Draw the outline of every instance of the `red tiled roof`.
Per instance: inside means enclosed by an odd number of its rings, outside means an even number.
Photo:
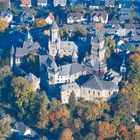
[[[30,5],[31,4],[31,0],[21,0],[22,5]]]

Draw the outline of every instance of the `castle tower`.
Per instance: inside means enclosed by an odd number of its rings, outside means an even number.
[[[53,60],[51,64],[51,66],[48,70],[48,76],[49,84],[56,84],[58,81],[58,76],[59,72],[58,69],[59,71],[57,64],[56,65],[55,60]]]
[[[58,54],[56,53],[59,53],[60,49],[60,41],[59,28],[55,21],[53,21],[50,31],[50,39],[48,45],[49,51],[49,55],[50,55],[54,57]]]

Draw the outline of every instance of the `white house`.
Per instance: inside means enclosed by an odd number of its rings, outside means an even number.
[[[9,23],[13,20],[13,14],[10,10],[6,10],[2,12],[1,13],[1,17],[2,15],[3,19]]]
[[[59,6],[59,5],[63,7],[67,5],[67,0],[53,0],[54,7]]]
[[[105,25],[108,21],[108,13],[105,11],[93,11],[91,14],[91,21],[94,22],[98,22],[105,23]]]
[[[38,0],[37,3],[37,5],[43,7],[47,6],[47,1],[49,0]]]
[[[67,16],[67,23],[70,24],[75,23],[79,23],[87,20],[84,18],[84,14],[80,13],[69,13]]]

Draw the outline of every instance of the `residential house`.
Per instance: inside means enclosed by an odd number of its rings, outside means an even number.
[[[18,122],[14,124],[11,131],[14,133],[19,134],[19,136],[30,136],[30,138],[33,137],[31,138],[35,137],[36,133],[30,128],[29,128],[22,122]]]
[[[33,39],[30,33],[29,34],[29,30],[27,36],[27,37],[25,41],[23,43],[22,47],[15,47],[17,48],[12,47],[11,54],[11,67],[16,66],[14,65],[19,66],[23,60],[25,56],[30,55],[28,54],[38,53],[41,47],[40,46],[38,42],[33,42]]]
[[[93,11],[91,14],[91,21],[94,22],[98,22],[105,23],[105,25],[108,21],[108,13],[105,11]]]
[[[100,0],[95,0],[91,2],[93,3],[89,6],[90,8],[99,9],[100,5]]]
[[[49,0],[38,0],[37,3],[37,5],[43,7],[47,6],[47,1]]]
[[[44,20],[48,23],[46,24],[52,25],[53,21],[54,21],[54,17],[52,13],[49,13],[48,17]]]
[[[4,7],[4,9],[6,9],[11,8],[11,4],[10,0],[0,0],[0,5],[1,3]]]
[[[132,2],[129,0],[120,0],[119,3],[119,8],[125,8],[130,9],[132,5]]]
[[[21,0],[21,2],[20,6],[23,7],[31,7],[31,0]]]
[[[3,17],[3,19],[9,23],[13,20],[13,12],[12,14],[11,10],[3,10],[5,11],[1,12],[1,17]]]
[[[67,5],[67,0],[53,0],[53,3],[54,7],[59,6],[59,5],[63,7]]]
[[[24,11],[21,16],[20,19],[21,23],[32,23],[34,20],[34,16],[32,12],[28,11]]]
[[[40,78],[37,78],[34,74],[30,73],[28,75],[24,77],[24,78],[28,80],[28,82],[32,85],[33,91],[39,90],[40,88]]]
[[[72,93],[74,93],[76,98],[76,99],[83,98],[86,100],[90,101],[94,101],[103,100],[107,101],[111,99],[117,95],[118,91],[118,86],[114,83],[110,81],[107,81],[101,80],[96,76],[94,76],[88,80],[80,86],[79,85],[75,83],[67,84],[61,86],[61,93],[60,91],[61,101],[64,105],[65,104],[69,102],[69,98]]]
[[[108,7],[112,7],[110,8],[114,7],[115,3],[115,0],[105,0],[105,6]]]
[[[125,24],[125,28],[124,26],[125,30],[126,28],[127,34],[130,32],[132,33],[132,35],[136,33],[136,25],[134,24]]]
[[[79,23],[87,20],[84,18],[84,14],[80,13],[69,13],[67,16],[67,22],[68,24]]]
[[[126,36],[127,34],[127,33],[126,29],[122,28],[120,28],[116,30],[116,35],[121,36]]]

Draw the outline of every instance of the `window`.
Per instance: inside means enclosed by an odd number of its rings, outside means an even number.
[[[88,93],[90,93],[90,90],[88,90]]]
[[[98,96],[100,96],[100,92],[98,92]]]
[[[110,95],[111,95],[110,91],[109,94]]]

